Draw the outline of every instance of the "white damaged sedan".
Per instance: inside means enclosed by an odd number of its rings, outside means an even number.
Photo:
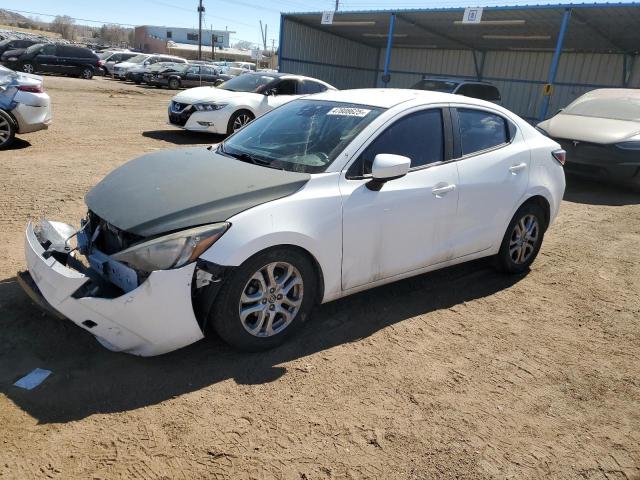
[[[28,271],[19,274],[20,283],[32,297],[93,334],[108,349],[146,356],[165,353],[201,339],[211,329],[237,349],[258,350],[277,346],[304,324],[315,305],[403,278],[482,257],[493,256],[503,272],[524,273],[537,256],[547,229],[557,214],[564,190],[564,150],[514,114],[489,102],[449,94],[393,89],[330,91],[291,102],[259,118],[217,146],[150,153],[125,164],[108,175],[85,196],[88,212],[78,228],[49,220],[27,225],[25,246]]]

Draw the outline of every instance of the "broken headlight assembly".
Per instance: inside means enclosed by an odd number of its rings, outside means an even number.
[[[113,260],[125,263],[137,270],[148,272],[156,270],[164,270],[181,267],[196,260],[199,256],[218,240],[230,226],[230,223],[223,222],[203,226],[181,231],[139,243],[111,256]]]

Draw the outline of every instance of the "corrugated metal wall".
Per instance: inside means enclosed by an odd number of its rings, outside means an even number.
[[[485,56],[482,78],[495,84],[501,91],[504,106],[524,117],[537,118],[542,98],[542,90],[547,81],[553,55],[551,52],[503,51],[488,51]],[[551,115],[584,93],[595,88],[623,87],[623,54],[595,54],[566,52],[562,54],[558,68],[554,92],[548,112]],[[404,88],[409,87],[420,79],[422,75],[460,76],[474,78],[476,74],[472,52],[460,50],[393,49],[390,67],[391,73],[390,87]],[[640,87],[640,59],[636,59],[629,85],[635,88]],[[380,57],[380,65],[384,64],[384,50]],[[481,55],[477,59],[481,64]]]
[[[386,50],[369,47],[289,20],[285,18],[283,27],[281,71],[306,75],[322,79],[342,89],[380,86]],[[506,51],[489,51],[485,55],[482,71],[482,78],[495,84],[501,90],[504,106],[524,117],[534,119],[538,117],[542,99],[542,89],[547,80],[553,56],[552,52]],[[561,55],[554,91],[548,111],[549,116],[584,93],[595,88],[622,87],[624,57],[620,54],[595,54],[566,52]],[[423,75],[467,77],[473,79],[476,75],[473,52],[464,50],[449,50],[406,48],[392,49],[390,68],[391,78],[389,87],[406,88],[416,83]],[[640,87],[640,58],[635,58],[628,86],[634,88]],[[478,63],[482,64],[481,54],[477,54]]]
[[[341,89],[360,88],[373,85],[377,74],[378,49],[374,48],[318,30],[284,18],[283,25],[280,58],[280,71],[305,75],[321,79]]]

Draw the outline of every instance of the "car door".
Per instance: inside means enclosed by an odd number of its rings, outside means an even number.
[[[459,194],[458,217],[454,234],[454,256],[459,257],[483,251],[495,246],[502,239],[505,229],[516,206],[525,193],[528,185],[530,160],[530,152],[526,143],[513,123],[496,111],[492,111],[481,107],[460,106],[452,110],[452,116],[456,140],[454,147],[460,177],[459,184]]]
[[[448,107],[415,110],[388,123],[341,177],[340,188],[343,201],[343,239],[342,288],[346,290],[402,274],[445,261],[451,257],[450,232],[455,221],[458,201],[458,175],[456,163],[452,161],[452,134]],[[386,182],[378,192],[368,188],[371,168],[375,154],[388,153],[406,156],[411,159],[411,167],[407,176]]]
[[[60,66],[56,54],[57,46],[53,44],[45,44],[40,50],[38,54],[34,57],[33,61],[35,64],[36,70],[42,72],[47,72],[60,73]]]
[[[275,108],[301,96],[298,93],[299,83],[297,79],[293,78],[292,79],[286,78],[281,80],[269,89],[275,93],[271,95],[268,95],[267,100],[268,110]]]
[[[216,74],[215,69],[209,66],[201,66],[201,85],[214,85],[217,78],[218,78]]]
[[[182,82],[183,86],[188,87],[193,87],[200,86],[200,65],[191,65],[182,76]]]

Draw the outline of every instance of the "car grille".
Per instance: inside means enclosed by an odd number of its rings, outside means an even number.
[[[184,126],[187,122],[194,110],[192,105],[182,103],[178,102],[172,101],[170,105],[169,114],[169,123],[180,126]]]
[[[108,255],[116,253],[127,248],[133,244],[139,242],[143,237],[123,231],[112,225],[101,218],[90,210],[88,216],[90,223],[90,235],[94,235],[96,228],[101,228],[93,243],[100,251]]]

